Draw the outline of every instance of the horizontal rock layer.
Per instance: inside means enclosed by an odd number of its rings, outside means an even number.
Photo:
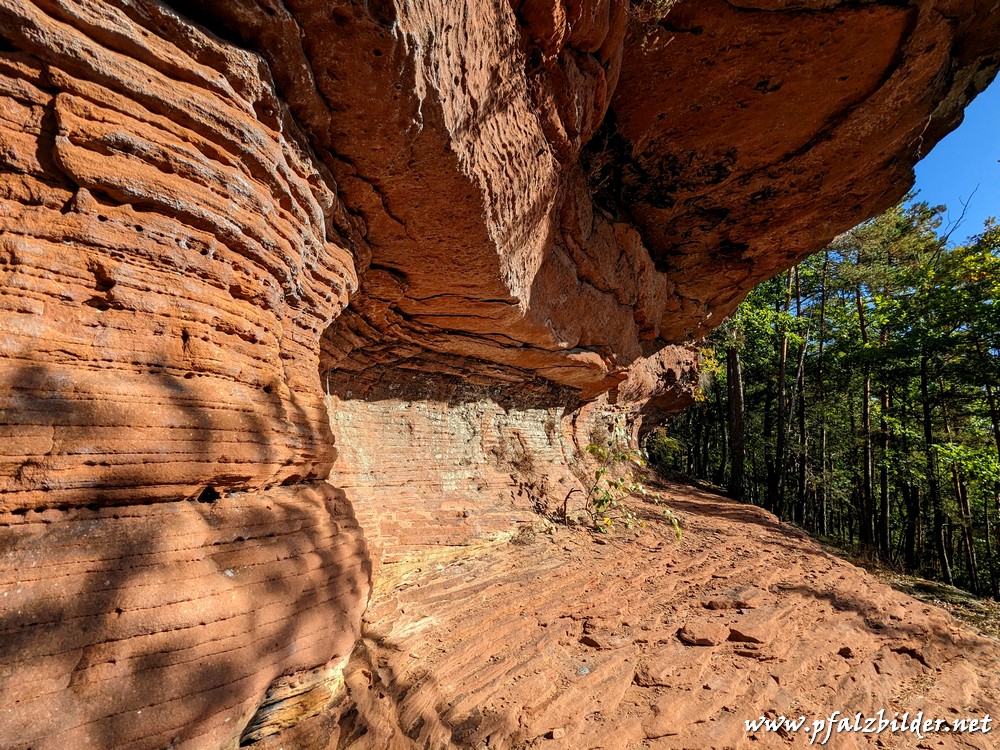
[[[207,485],[257,487],[303,477],[325,476],[335,456],[320,397],[317,369],[318,339],[356,284],[353,262],[335,228],[350,229],[331,182],[285,111],[258,57],[212,39],[161,5],[143,2],[0,4],[0,28],[9,44],[0,57],[0,197],[3,218],[0,233],[0,355],[5,363],[0,372],[0,510],[194,496]]]
[[[371,548],[379,587],[389,586],[413,560],[462,556],[475,547],[512,537],[522,525],[537,521],[537,512],[551,509],[579,484],[584,467],[581,457],[592,424],[585,414],[566,410],[557,394],[509,402],[499,390],[452,381],[429,384],[415,376],[387,378],[368,388],[353,382],[352,389],[332,394],[328,403],[332,429],[343,447],[330,479],[351,497]]]
[[[350,653],[359,634],[360,616],[368,601],[371,569],[362,533],[342,492],[320,482],[310,487],[224,495],[211,502],[184,501],[114,508],[48,510],[0,523],[2,609],[0,613],[0,700],[5,748],[39,750],[73,748],[201,748],[234,746],[272,684],[279,676],[338,661]]]
[[[234,746],[261,706],[265,715],[278,696],[332,680],[354,645],[370,585],[370,566],[364,541],[346,496],[323,483],[278,488],[327,475],[335,454],[318,378],[319,338],[357,284],[350,244],[355,226],[340,205],[335,184],[282,104],[260,57],[214,38],[158,2],[0,2],[0,582],[0,728],[5,746],[24,748],[200,748]]]
[[[476,385],[454,377],[429,377],[420,373],[381,371],[372,379],[332,372],[324,385],[329,388],[328,408],[331,428],[341,448],[329,481],[346,490],[364,527],[376,566],[386,563],[376,576],[380,587],[389,583],[413,559],[462,557],[472,547],[518,535],[520,526],[538,519],[538,514],[561,517],[564,506],[576,513],[586,504],[581,490],[593,484],[592,468],[585,457],[588,445],[606,445],[609,404],[604,398],[575,410],[565,407],[572,395],[564,390],[525,385],[514,391],[503,387]],[[631,392],[621,388],[617,398],[624,404],[643,404],[647,410],[668,405],[676,411],[693,398],[694,356],[679,347],[670,347],[648,361],[649,371],[630,370]],[[657,381],[650,374],[650,369],[661,374]]]

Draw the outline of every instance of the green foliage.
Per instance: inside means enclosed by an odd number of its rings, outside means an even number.
[[[626,502],[627,498],[639,495],[658,505],[662,505],[659,501],[649,496],[641,478],[636,475],[635,469],[646,467],[646,459],[642,451],[633,447],[627,429],[627,412],[619,407],[614,411],[611,424],[602,441],[589,443],[585,450],[595,459],[596,466],[593,472],[593,481],[586,495],[586,510],[594,529],[600,533],[608,533],[620,525],[626,529],[642,528],[647,525]],[[681,532],[678,520],[669,508],[661,507],[662,517],[673,526],[679,540]]]
[[[835,238],[825,250],[752,290],[737,312],[704,343],[713,377],[702,383],[703,394],[686,413],[669,424],[670,445],[647,444],[650,456],[725,487],[732,472],[732,421],[726,353],[736,350],[742,376],[743,497],[813,531],[892,563],[976,590],[1000,594],[1000,249],[1000,226],[992,220],[968,242],[954,246],[942,232],[942,207],[903,203]]]
[[[666,469],[672,466],[685,448],[682,443],[669,435],[666,429],[661,426],[652,431],[646,438],[644,447],[648,462],[652,466],[657,468]]]
[[[695,401],[706,400],[709,386],[715,378],[719,376],[724,367],[724,362],[720,360],[717,352],[714,347],[703,347],[699,349],[698,365],[699,379],[699,386],[695,395]]]
[[[966,445],[958,443],[945,443],[932,445],[933,452],[943,465],[949,468],[953,467],[969,480],[980,484],[990,490],[1000,483],[1000,464],[996,451],[986,446]]]

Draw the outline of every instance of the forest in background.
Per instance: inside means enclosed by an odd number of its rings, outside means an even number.
[[[827,248],[778,277],[756,287],[734,315],[703,344],[701,393],[695,405],[647,437],[646,448],[653,464],[726,487],[731,496],[763,507],[824,539],[890,565],[996,598],[1000,592],[1000,371],[1000,225],[992,220],[964,245],[953,245],[942,227],[943,207],[904,202],[835,239]]]

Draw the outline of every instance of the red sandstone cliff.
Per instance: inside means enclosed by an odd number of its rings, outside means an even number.
[[[532,604],[556,641],[520,624],[528,609],[492,608],[480,589],[452,589],[447,566],[469,564],[498,583],[490,596],[508,599],[518,558],[501,544],[577,482],[578,458],[602,393],[645,408],[649,419],[684,405],[696,366],[688,345],[720,322],[750,288],[904,193],[915,161],[960,120],[963,106],[992,80],[998,64],[1000,9],[995,1],[918,2],[525,0],[518,2],[271,0],[0,0],[0,706],[0,745],[21,748],[213,748],[283,736],[303,747],[525,743],[563,727],[570,748],[606,742],[638,677],[639,640],[611,648],[606,680],[587,689],[552,666],[531,673],[535,709],[503,695],[537,652],[571,639],[599,585],[582,579],[560,598],[557,567],[644,566],[645,554],[600,562],[536,553]],[[878,672],[876,695],[887,700],[936,669],[939,706],[995,706],[994,647],[961,633],[914,665]],[[431,659],[425,629],[458,613],[471,631],[442,644],[474,643],[477,631],[508,628],[516,647],[492,651],[506,670],[463,691],[489,650],[462,646],[452,663]],[[819,627],[850,629],[878,663],[952,627],[920,617],[920,634],[857,635],[866,622],[823,620]],[[635,622],[614,614],[630,632],[683,604],[672,582]],[[755,709],[773,698],[759,669],[730,702]],[[803,665],[819,708],[829,662]],[[403,665],[379,652],[402,643],[418,655]],[[640,722],[619,736],[652,742]],[[680,745],[706,746],[703,735],[680,733]],[[956,666],[967,647],[979,654],[971,666]]]

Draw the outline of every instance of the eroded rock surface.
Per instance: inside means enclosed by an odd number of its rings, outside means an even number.
[[[397,628],[389,614],[413,576],[518,537],[580,487],[580,457],[607,402],[626,405],[647,427],[691,400],[697,365],[693,342],[720,322],[752,286],[898,198],[908,188],[913,162],[959,121],[963,107],[996,74],[1000,9],[986,0],[891,2],[537,0],[455,3],[432,0],[0,0],[0,575],[6,595],[0,609],[0,729],[20,747],[224,747],[285,737],[306,717],[326,731],[301,746],[328,744],[349,689],[358,721],[346,738],[383,722],[356,697],[361,683],[389,685],[384,709],[394,711],[407,676],[343,667],[356,642],[375,569],[369,621]],[[571,711],[608,712],[630,690],[631,668],[622,653],[612,659],[599,696],[570,686],[551,737],[588,743]],[[421,704],[389,727],[390,736],[460,744],[470,737],[528,738],[526,726],[492,735],[466,715],[447,741],[441,711]],[[484,716],[501,698],[488,680],[465,697]],[[482,600],[469,601],[468,622],[485,628]],[[762,624],[749,623],[736,642],[753,644]],[[534,587],[540,610],[551,592]],[[443,585],[440,600],[463,596]]]
[[[233,493],[210,503],[181,501],[121,507],[34,512],[0,527],[0,546],[5,552],[0,582],[3,592],[2,641],[0,645],[0,699],[5,747],[43,749],[137,747],[233,747],[276,679],[302,671],[302,693],[328,677],[307,672],[326,665],[334,672],[353,648],[371,588],[363,534],[342,491],[320,483],[302,489],[280,488],[254,493]]]
[[[0,21],[9,49],[0,53],[3,229],[0,239],[3,323],[0,405],[4,418],[0,507],[7,511],[74,504],[135,502],[192,496],[205,487],[258,487],[306,477],[325,478],[335,454],[326,423],[317,371],[318,338],[344,305],[357,280],[345,238],[352,229],[330,180],[276,95],[260,58],[216,40],[157,3],[0,3]]]
[[[968,629],[942,610],[903,595],[821,549],[818,544],[765,511],[684,487],[664,487],[657,495],[679,515],[685,535],[678,543],[669,525],[653,523],[638,539],[597,544],[591,535],[559,527],[513,544],[503,542],[450,561],[427,557],[400,585],[376,598],[366,614],[364,635],[345,669],[346,692],[325,713],[254,747],[258,750],[302,748],[600,748],[701,749],[806,747],[808,736],[746,731],[745,722],[765,715],[826,719],[836,709],[848,715],[922,711],[932,718],[995,717],[1000,709],[1000,644]],[[912,734],[843,733],[832,735],[828,747],[847,748],[920,747],[923,741]],[[994,733],[929,734],[923,746],[986,750],[995,747]],[[636,509],[652,521],[659,509],[645,503]]]
[[[559,0],[458,4],[416,0],[347,3],[307,0],[283,4],[238,0],[196,5],[200,19],[264,53],[295,114],[315,138],[351,209],[364,219],[370,252],[360,294],[324,338],[330,364],[357,372],[381,363],[436,372],[525,380],[526,372],[593,393],[609,388],[635,359],[662,346],[698,338],[721,321],[753,286],[899,198],[912,181],[912,164],[960,120],[963,107],[995,75],[996,2],[939,3],[667,2],[563,2]]]
[[[323,480],[336,456],[318,377],[319,338],[357,285],[350,239],[355,230],[337,198],[337,188],[277,95],[260,57],[218,40],[159,3],[5,3],[0,3],[0,409],[0,587],[0,688],[5,748],[222,747],[235,743],[279,676],[339,663],[352,649],[370,587],[368,553],[348,500]]]

